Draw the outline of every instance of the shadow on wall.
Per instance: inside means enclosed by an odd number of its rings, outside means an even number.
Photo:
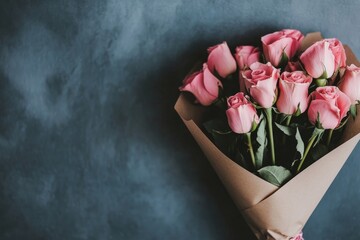
[[[16,107],[19,101],[22,101],[21,97],[11,85],[9,80],[0,69],[0,144],[1,158],[0,165],[1,163],[0,172],[0,210],[2,217],[0,221],[0,229],[8,234],[12,236],[12,238],[19,239],[23,237],[23,233],[19,233],[18,229],[22,229],[22,231],[35,238],[41,239],[41,237],[24,219],[21,213],[13,206],[13,200],[5,190],[4,184],[6,181],[7,173],[10,172],[12,166],[19,164],[13,161],[8,152],[15,148],[23,136],[23,128],[22,121],[24,117],[24,110]],[[14,121],[13,116],[15,115],[18,121]],[[6,219],[6,221],[2,220]]]
[[[213,205],[215,209],[208,210],[217,212],[223,229],[227,229],[226,239],[232,239],[236,238],[252,240],[250,239],[256,239],[242,217],[213,170],[207,160],[173,108],[179,93],[178,88],[184,78],[197,62],[205,62],[207,57],[206,49],[211,46],[223,41],[222,40],[207,39],[203,41],[192,40],[188,43],[183,51],[179,51],[176,55],[171,56],[171,59],[164,59],[162,65],[147,74],[146,86],[140,86],[138,95],[143,96],[147,96],[151,95],[153,103],[149,106],[156,108],[155,113],[160,114],[154,118],[157,120],[153,122],[156,126],[152,126],[149,132],[151,138],[156,139],[161,136],[161,147],[165,147],[173,149],[174,153],[184,151],[188,152],[189,158],[181,162],[175,162],[176,168],[181,170],[184,178],[190,178],[194,184],[194,188],[203,193],[204,197],[209,199],[209,203],[206,207]],[[236,46],[243,45],[256,45],[261,46],[260,37],[268,33],[275,31],[280,28],[272,26],[265,27],[261,26],[243,32],[239,31],[228,39],[223,39],[228,42],[230,49],[234,52]]]

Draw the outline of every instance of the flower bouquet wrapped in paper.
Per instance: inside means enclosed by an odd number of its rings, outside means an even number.
[[[305,36],[297,30],[287,29],[262,36],[262,47],[248,46],[238,46],[233,54],[225,42],[208,49],[208,57],[202,68],[186,77],[180,89],[182,93],[174,107],[202,149],[230,194],[238,208],[258,239],[302,239],[301,230],[360,139],[360,119],[356,117],[360,96],[360,65],[349,48],[336,39],[322,39],[320,33],[312,33]]]

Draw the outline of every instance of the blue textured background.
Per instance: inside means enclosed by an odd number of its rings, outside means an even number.
[[[360,2],[355,0],[307,1],[264,1],[214,0],[210,1],[162,0],[155,1],[139,0],[126,1],[106,0],[65,0],[29,1],[1,0],[0,5],[0,239],[209,239],[253,239],[252,235],[204,156],[173,110],[173,106],[178,95],[177,88],[184,76],[209,46],[225,40],[233,47],[238,44],[252,43],[262,35],[283,28],[297,28],[304,32],[321,31],[325,37],[337,37],[350,46],[360,57]],[[305,235],[307,240],[330,239],[360,240],[360,216],[359,199],[360,169],[359,148],[344,168],[306,226]]]

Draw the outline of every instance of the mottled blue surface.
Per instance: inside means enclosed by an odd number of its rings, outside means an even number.
[[[252,235],[204,156],[173,110],[173,106],[178,94],[177,88],[184,76],[209,46],[226,39],[233,48],[236,44],[252,43],[263,34],[283,28],[298,28],[304,32],[321,31],[325,37],[337,37],[347,44],[360,56],[360,2],[355,0],[305,1],[266,1],[214,0],[210,1],[162,0],[153,1],[139,0],[87,0],[35,0],[31,1],[1,0],[0,5],[0,239],[130,239],[230,239],[253,240]],[[357,149],[311,218],[305,229],[306,239],[359,240],[360,211],[358,204],[360,199],[359,150]]]

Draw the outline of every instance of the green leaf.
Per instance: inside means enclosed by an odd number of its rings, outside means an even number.
[[[350,113],[354,120],[356,118],[357,114],[357,108],[356,104],[352,104],[350,107]]]
[[[348,115],[347,117],[345,117],[338,127],[333,130],[336,130],[341,129],[348,121],[349,117]]]
[[[258,126],[258,124],[255,120],[255,117],[252,123],[252,125],[250,131],[251,132],[255,131]]]
[[[278,114],[283,114],[275,107],[272,108],[275,113]]]
[[[283,122],[284,122],[288,119],[289,115],[284,114],[280,113],[275,112],[277,111],[274,112],[277,113],[276,116],[276,121],[274,121],[280,123],[278,124],[283,124]]]
[[[318,143],[319,143],[322,138],[325,131],[325,129],[315,127],[313,132],[311,138],[315,137],[316,139],[313,145],[314,148]]]
[[[294,135],[296,133],[295,129],[287,126],[281,125],[275,122],[275,124],[278,128],[278,129],[282,131],[285,135],[290,136]]]
[[[263,118],[258,127],[256,134],[256,141],[258,142],[259,146],[256,151],[255,153],[255,157],[256,167],[258,169],[262,167],[265,153],[267,144],[266,130],[265,125],[266,127],[266,120],[267,119]]]
[[[295,113],[294,114],[295,116],[299,116],[301,114],[300,103],[299,103],[297,107],[297,109]]]
[[[280,123],[281,124],[286,120],[288,115],[284,114],[280,112],[279,111],[276,107],[274,107],[272,108],[275,114],[275,121]]]
[[[303,158],[305,146],[301,136],[298,128],[296,128],[296,131],[295,138],[297,142],[296,149],[300,154],[301,155],[300,159]]]
[[[283,69],[284,71],[284,69],[287,64],[289,60],[288,56],[287,55],[284,50],[283,50],[282,54],[281,59],[277,67],[279,67]]]
[[[292,176],[291,172],[287,169],[281,166],[267,166],[258,170],[259,175],[265,180],[279,187],[284,184],[289,180],[293,177]]]

